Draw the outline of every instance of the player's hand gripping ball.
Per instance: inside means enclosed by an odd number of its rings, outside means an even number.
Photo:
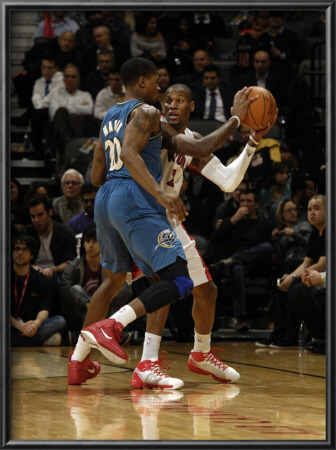
[[[277,105],[272,93],[268,90],[262,87],[256,86],[252,86],[248,98],[251,98],[257,95],[260,97],[248,106],[248,110],[244,120],[241,120],[241,124],[246,128],[256,130],[260,130],[266,127],[268,123],[272,121],[277,112]]]

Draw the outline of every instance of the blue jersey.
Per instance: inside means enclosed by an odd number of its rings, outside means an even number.
[[[101,134],[103,146],[105,151],[105,155],[107,171],[107,179],[132,179],[132,178],[120,157],[120,154],[123,143],[123,136],[128,120],[130,114],[135,108],[143,103],[138,100],[132,100],[121,103],[118,103],[108,110],[104,118],[101,128]],[[151,174],[158,183],[161,179],[161,165],[160,152],[162,145],[161,131],[155,136],[151,137],[141,153],[141,155]]]
[[[123,142],[123,135],[131,112],[143,102],[137,100],[133,100],[114,105],[106,114],[101,127],[101,137],[104,148],[107,168],[107,181],[99,190],[96,196],[94,217],[97,225],[97,238],[101,251],[102,265],[113,272],[132,271],[132,259],[147,276],[171,264],[175,263],[178,256],[185,259],[183,248],[167,218],[165,208],[158,203],[152,195],[135,182],[120,158],[120,154]],[[161,149],[162,141],[161,132],[149,140],[142,151],[141,156],[155,180],[160,184],[161,176]]]

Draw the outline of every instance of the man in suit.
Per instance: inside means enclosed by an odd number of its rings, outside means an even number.
[[[285,86],[285,77],[280,71],[274,70],[271,66],[271,58],[269,53],[265,50],[257,50],[253,56],[253,67],[244,74],[238,81],[239,85],[237,86],[238,90],[245,86],[258,86],[266,88],[273,94],[280,112],[285,113],[285,109],[286,105],[286,94],[287,90]]]
[[[220,68],[214,64],[209,64],[203,68],[203,83],[204,87],[194,92],[195,109],[190,118],[198,118],[216,120],[223,123],[230,117],[230,108],[232,104],[233,96],[232,92],[229,86],[221,81]]]

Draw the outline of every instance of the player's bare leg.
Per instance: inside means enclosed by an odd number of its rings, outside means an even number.
[[[192,313],[195,324],[195,328],[194,347],[190,354],[188,362],[188,369],[193,372],[203,375],[209,375],[217,381],[228,383],[237,381],[240,377],[239,373],[232,368],[227,366],[219,359],[214,354],[210,345],[211,341],[211,331],[213,326],[215,314],[215,309],[217,294],[217,288],[213,282],[208,282],[194,288],[192,292],[194,297]]]

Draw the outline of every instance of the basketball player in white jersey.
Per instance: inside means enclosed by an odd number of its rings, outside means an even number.
[[[171,224],[182,244],[187,259],[189,273],[194,284],[192,313],[195,325],[194,347],[189,356],[188,369],[193,372],[204,375],[209,375],[218,382],[231,383],[238,381],[240,376],[236,370],[223,363],[213,352],[210,345],[211,341],[211,332],[214,320],[217,289],[205,264],[195,244],[194,239],[190,237],[183,225],[176,222]],[[169,305],[148,315],[142,357],[133,374],[131,384],[133,388],[148,388],[177,389],[183,386],[183,380],[167,376],[162,370],[163,363],[159,356],[159,349],[162,335],[169,309]],[[213,154],[206,160],[194,160],[193,164],[197,164],[203,175],[215,183],[225,192],[232,192],[241,182],[255,151],[259,139],[269,131],[269,127],[261,132],[253,132],[244,150],[234,162],[226,167]],[[195,109],[191,91],[186,85],[176,84],[168,88],[165,95],[165,107],[166,119],[178,134],[183,133],[192,138],[197,139],[201,138],[200,134],[187,129],[190,113]],[[183,177],[183,171],[191,162],[193,157],[171,152],[161,149],[162,172],[161,189],[168,193],[180,193]]]

